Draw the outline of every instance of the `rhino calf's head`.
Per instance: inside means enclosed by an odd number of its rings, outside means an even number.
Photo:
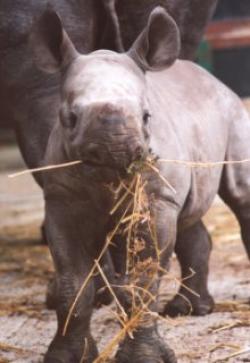
[[[146,71],[158,71],[169,67],[177,58],[180,48],[179,32],[173,20],[164,9],[158,7],[152,13],[144,30],[127,53],[120,54],[106,50],[101,50],[85,55],[79,54],[63,28],[59,16],[52,10],[48,8],[39,21],[33,28],[31,36],[31,41],[37,65],[42,69],[48,72],[61,71],[61,92],[60,121],[65,149],[70,159],[80,159],[92,167],[105,166],[121,169],[127,168],[131,162],[144,158],[148,154],[149,136],[148,124],[151,116],[150,103],[147,97],[147,83],[145,75]]]

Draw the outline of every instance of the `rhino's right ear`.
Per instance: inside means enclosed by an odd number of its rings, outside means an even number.
[[[30,35],[30,42],[36,65],[41,69],[49,73],[53,73],[62,69],[68,65],[74,59],[78,56],[78,53],[62,26],[60,18],[56,12],[50,7],[47,8],[38,21],[33,24]]]
[[[136,40],[127,54],[130,56],[143,71],[159,71],[167,68],[172,65],[177,58],[180,52],[180,34],[177,25],[171,16],[162,7],[158,6],[151,13],[149,17],[148,22],[145,28]]]

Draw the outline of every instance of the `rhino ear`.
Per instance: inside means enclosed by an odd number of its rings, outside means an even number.
[[[33,52],[36,65],[41,69],[49,73],[53,73],[62,69],[68,65],[78,54],[67,34],[64,30],[59,16],[49,5],[38,21],[32,27],[30,35],[30,44]]]
[[[143,31],[132,46],[128,53],[128,54],[137,64],[144,71],[150,70],[151,71],[159,71],[171,66],[178,57],[180,50],[180,34],[177,26],[175,22],[162,7],[156,7],[151,13],[147,25]]]

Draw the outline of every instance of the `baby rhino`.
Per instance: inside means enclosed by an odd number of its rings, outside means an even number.
[[[97,271],[102,269],[112,285],[119,301],[119,313],[123,308],[129,318],[139,302],[153,312],[158,309],[152,296],[156,296],[159,283],[156,271],[163,272],[175,247],[179,256],[184,276],[191,266],[197,273],[192,286],[200,295],[200,299],[187,295],[198,314],[210,310],[213,302],[206,289],[207,261],[210,249],[209,237],[201,220],[218,192],[223,199],[235,213],[239,221],[246,249],[250,251],[250,172],[248,164],[219,165],[213,168],[193,168],[165,161],[174,160],[201,162],[225,161],[249,158],[250,120],[238,97],[207,72],[191,62],[177,60],[180,47],[180,36],[174,20],[159,6],[151,13],[147,25],[128,52],[123,54],[102,50],[86,55],[79,54],[63,29],[59,18],[52,10],[48,10],[33,29],[32,40],[36,62],[41,69],[50,72],[61,71],[61,100],[60,113],[48,140],[44,164],[56,164],[79,160],[83,163],[67,168],[42,174],[46,207],[46,233],[56,269],[57,307],[58,329],[45,357],[45,363],[67,363],[94,362],[99,353],[90,331],[90,321],[96,293],[98,289]],[[143,220],[138,228],[138,238],[144,246],[137,249],[136,262],[142,267],[135,280],[127,266],[128,249],[126,236],[117,229],[111,245],[100,261],[98,257],[111,233],[128,209],[132,208],[131,200],[135,198],[129,187],[129,182],[133,176],[130,165],[142,165],[151,164],[141,171],[154,228],[153,234]],[[155,318],[157,314],[148,313],[145,307],[145,313],[138,315],[136,330],[124,335],[116,354],[116,362],[121,363],[176,363],[174,354],[157,333]],[[128,191],[126,196],[118,209],[113,190],[119,186]],[[65,326],[69,310],[82,284],[87,279],[85,285]],[[167,310],[181,309],[181,304],[175,299]],[[136,293],[132,294],[129,288],[132,278]],[[42,133],[43,125],[37,124],[37,132]],[[96,266],[95,273],[89,278],[92,267]]]

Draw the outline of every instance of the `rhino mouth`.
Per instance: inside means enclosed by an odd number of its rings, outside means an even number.
[[[92,143],[88,145],[88,146],[81,155],[81,159],[84,165],[89,167],[96,168],[106,168],[126,171],[133,162],[145,160],[147,156],[146,150],[140,148],[140,150],[135,152],[131,152],[127,149],[121,150],[122,149],[117,150],[113,150],[110,148],[99,148],[97,144]]]
[[[89,168],[95,169],[93,168],[99,169],[103,168],[104,169],[110,169],[124,172],[129,169],[131,162],[122,160],[116,160],[104,161],[89,159],[83,158],[82,161],[83,165]]]

